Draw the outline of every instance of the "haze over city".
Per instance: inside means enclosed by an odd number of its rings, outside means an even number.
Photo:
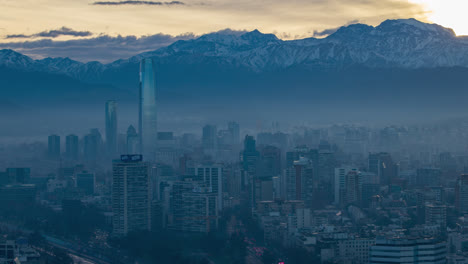
[[[0,0],[0,264],[79,264],[131,264],[170,263],[192,264],[407,263],[468,264],[468,81],[468,25],[465,20],[468,3],[462,0],[344,0],[246,1],[242,0],[116,1]]]

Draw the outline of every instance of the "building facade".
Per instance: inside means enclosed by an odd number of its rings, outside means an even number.
[[[117,102],[112,100],[106,102],[105,108],[106,136],[106,143],[107,151],[108,155],[115,155],[117,152]]]
[[[416,263],[439,264],[446,263],[447,248],[445,242],[441,242],[435,239],[416,239],[412,240],[408,239],[393,239],[377,238],[375,245],[371,247],[370,254],[370,264],[387,263]]]
[[[152,197],[150,185],[150,164],[142,161],[142,155],[122,155],[120,160],[115,160],[113,164],[112,206],[113,210],[113,235],[118,236],[123,236],[132,231],[143,230],[151,230],[151,199]]]
[[[156,81],[156,68],[155,61],[149,57],[141,61],[140,68],[140,87],[139,94],[140,98],[139,105],[139,127],[140,145],[142,152],[148,159],[153,160],[156,151],[157,143],[157,104]]]

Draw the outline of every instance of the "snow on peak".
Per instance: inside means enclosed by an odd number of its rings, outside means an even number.
[[[405,19],[387,20],[381,23],[377,28],[380,29],[398,28],[405,27],[410,27],[417,30],[434,34],[449,36],[455,36],[453,29],[443,27],[437,24],[424,23],[413,18],[409,19]]]

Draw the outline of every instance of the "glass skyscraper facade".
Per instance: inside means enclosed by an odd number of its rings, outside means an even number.
[[[149,58],[141,60],[140,69],[140,86],[139,123],[140,145],[142,152],[147,159],[149,157],[154,158],[156,150],[157,140],[157,110],[155,72],[156,68],[154,59]]]
[[[112,155],[116,154],[117,150],[117,102],[112,100],[106,102],[105,111],[106,111],[105,115],[106,121],[106,142],[107,150],[108,154]]]
[[[77,160],[79,157],[79,140],[78,136],[72,134],[67,136],[66,137],[66,157],[69,159],[73,160]]]
[[[56,135],[50,135],[48,138],[48,156],[51,158],[56,159],[60,158],[60,153],[61,149],[60,144],[60,136]]]

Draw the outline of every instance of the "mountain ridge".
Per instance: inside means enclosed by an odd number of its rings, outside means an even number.
[[[390,67],[417,68],[452,67],[457,66],[468,67],[468,37],[457,37],[453,30],[436,24],[423,23],[414,19],[401,19],[397,20],[387,20],[375,27],[363,24],[354,24],[341,27],[334,33],[324,38],[308,38],[296,40],[280,40],[273,34],[264,34],[257,30],[241,34],[237,32],[223,32],[206,34],[191,40],[179,40],[168,46],[152,51],[138,54],[127,59],[120,59],[107,64],[96,62],[83,63],[66,58],[46,58],[38,61],[11,50],[0,50],[0,65],[12,68],[63,74],[87,82],[98,82],[108,73],[132,67],[145,57],[156,57],[163,65],[167,61],[174,61],[184,64],[203,64],[208,61],[223,67],[243,68],[255,72],[275,71],[298,65],[314,68],[318,67],[335,69],[356,65],[361,65],[372,68],[385,68]]]

